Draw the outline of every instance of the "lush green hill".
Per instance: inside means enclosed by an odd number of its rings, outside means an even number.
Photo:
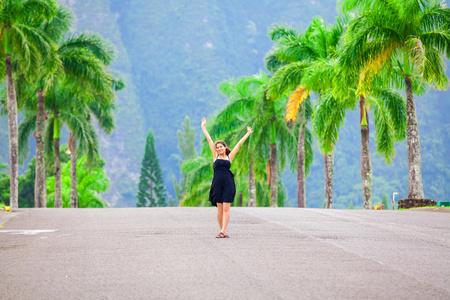
[[[267,27],[276,22],[285,22],[300,29],[307,26],[313,16],[319,15],[332,23],[336,14],[336,2],[331,0],[318,1],[256,0],[239,1],[201,0],[184,1],[170,0],[163,1],[155,0],[62,0],[76,13],[76,29],[97,31],[115,44],[118,51],[118,57],[113,67],[123,73],[127,81],[127,88],[118,95],[117,129],[110,138],[103,136],[101,153],[106,162],[106,169],[112,183],[111,189],[104,196],[112,206],[134,206],[141,159],[143,154],[146,133],[151,126],[155,134],[156,146],[168,191],[174,196],[172,175],[179,176],[179,154],[176,132],[180,128],[185,116],[189,116],[197,131],[197,143],[201,138],[200,121],[202,116],[211,117],[225,104],[225,98],[217,91],[217,83],[225,79],[254,74],[264,68],[263,57],[271,47],[271,42],[267,36]],[[417,101],[423,162],[424,189],[427,197],[437,199],[448,199],[450,174],[448,170],[450,139],[446,114],[450,111],[449,92],[432,92]],[[350,200],[356,205],[362,204],[360,169],[360,136],[357,112],[351,112],[339,139],[335,157],[334,192],[334,207],[346,209]],[[400,197],[405,197],[408,189],[408,173],[406,155],[406,142],[397,145],[397,156],[389,167],[375,154],[373,139],[374,131],[372,126],[371,143],[374,181],[373,202],[381,201],[381,194],[386,193],[390,199],[394,191],[400,192]],[[307,180],[307,207],[322,207],[323,197],[323,172],[321,155],[317,150],[310,176]],[[296,174],[285,173],[283,177],[288,190],[291,206],[296,204]],[[7,161],[6,121],[4,117],[0,121],[0,160]]]

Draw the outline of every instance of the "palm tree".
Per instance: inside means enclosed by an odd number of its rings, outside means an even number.
[[[308,68],[311,63],[327,59],[336,55],[336,48],[341,38],[343,31],[343,26],[338,18],[337,26],[325,27],[322,19],[315,17],[305,32],[301,34],[293,28],[284,24],[275,24],[269,30],[269,35],[276,44],[275,49],[271,55],[284,64],[279,64],[269,84],[269,97],[275,100],[286,94],[290,95],[288,105],[288,109],[286,117],[287,120],[295,120],[300,110],[302,128],[306,127],[309,96],[310,92],[314,91],[319,93],[324,92],[319,88],[311,88],[309,89],[302,85],[302,81]],[[325,193],[326,203],[332,203],[332,183],[333,165],[334,157],[333,152],[324,152]],[[305,207],[306,197],[305,193],[303,164],[299,158],[297,193],[298,203],[298,207]],[[303,141],[304,134],[300,130],[299,143]],[[307,99],[305,105],[301,104]],[[301,157],[302,151],[298,151]]]
[[[186,160],[181,167],[181,172],[187,174],[186,179],[186,188],[183,200],[181,203],[181,206],[207,206],[209,197],[208,197],[211,184],[211,179],[213,176],[213,174],[211,166],[210,153],[205,152],[204,154],[202,150],[202,155],[195,158]]]
[[[52,51],[52,42],[47,35],[41,32],[35,25],[40,23],[41,19],[50,19],[54,16],[55,10],[55,3],[51,0],[43,0],[39,1],[29,0],[5,0],[0,2],[0,26],[1,30],[0,41],[1,50],[0,55],[4,56],[4,64],[7,81],[8,120],[10,151],[10,174],[11,178],[10,185],[10,200],[11,208],[18,208],[18,132],[17,109],[17,101],[13,77],[13,62],[17,62],[20,66],[21,70],[26,74],[28,78],[32,77],[38,69],[38,62],[42,56],[48,56]]]
[[[242,205],[257,206],[276,206],[284,199],[276,194],[283,194],[283,190],[278,188],[283,185],[278,178],[278,171],[283,169],[288,157],[290,166],[295,165],[296,155],[296,146],[295,137],[298,126],[288,126],[284,119],[284,113],[285,101],[279,101],[275,102],[268,100],[265,93],[269,79],[268,75],[262,73],[252,76],[241,77],[237,80],[227,80],[219,83],[219,89],[228,99],[228,103],[212,121],[208,122],[208,130],[212,136],[219,137],[227,141],[231,147],[239,140],[248,126],[255,128],[252,136],[240,149],[238,154],[233,161],[233,170],[236,174],[237,181],[236,185],[238,194],[249,194],[249,202],[242,201]],[[182,206],[207,205],[208,195],[212,174],[211,163],[209,159],[210,151],[208,145],[204,144],[202,150],[202,156],[186,161],[182,166],[182,172],[188,175],[186,179],[186,193]],[[268,160],[276,160],[276,168],[269,162],[269,169],[265,168]],[[275,154],[270,155],[271,144],[278,148]],[[267,173],[267,180],[271,185],[270,192],[264,184]],[[276,138],[273,143],[271,137]],[[240,205],[237,201],[234,205]]]
[[[46,91],[53,81],[55,73],[61,70],[61,62],[57,55],[57,51],[53,51],[53,55],[44,58],[39,66],[40,70],[36,84],[37,103],[36,130],[33,136],[36,138],[36,167],[35,190],[35,207],[46,207],[46,183],[45,160],[44,137],[46,112],[45,114],[45,95]],[[62,5],[58,5],[55,16],[50,20],[43,20],[40,29],[49,36],[57,43],[59,42],[71,27],[73,18],[69,9]]]
[[[47,161],[49,161],[54,154],[55,192],[55,198],[54,207],[62,207],[61,173],[60,148],[60,132],[64,124],[74,133],[80,137],[80,153],[86,153],[87,160],[89,165],[95,166],[98,155],[99,145],[98,138],[95,127],[87,111],[86,106],[82,106],[83,102],[79,101],[76,96],[72,91],[62,84],[55,85],[48,93],[46,104],[46,108],[49,112],[45,137]],[[19,127],[19,143],[22,157],[26,155],[28,139],[36,127],[37,111],[30,108],[25,113],[25,117]]]
[[[102,93],[108,98],[113,97],[112,86],[112,76],[105,70],[105,66],[110,64],[114,56],[113,48],[98,35],[89,33],[83,33],[63,39],[65,35],[70,28],[72,19],[72,13],[64,6],[59,4],[56,16],[51,21],[42,23],[41,28],[58,43],[55,53],[59,63],[56,68],[54,63],[49,65],[48,61],[44,61],[41,65],[42,72],[37,85],[38,110],[36,131],[37,147],[36,151],[39,163],[39,165],[45,166],[43,138],[44,134],[44,117],[45,95],[48,89],[52,87],[56,80],[64,80],[61,78],[66,77],[72,81],[72,85],[76,85],[97,94]],[[45,198],[45,170],[42,168],[37,168],[36,177],[36,204],[42,207],[46,207]],[[71,165],[74,179],[72,193],[72,204],[76,204],[76,154],[71,158],[74,160]],[[71,146],[76,150],[76,136],[71,132]],[[58,200],[60,189],[56,188],[56,194]],[[57,175],[55,182],[59,185],[60,181]],[[56,201],[57,205],[60,201]]]
[[[258,93],[263,92],[259,89],[265,82],[255,77],[245,77],[237,81],[233,79],[222,81],[219,85],[219,90],[227,97],[229,104],[225,106],[216,118],[215,123],[219,123],[221,126],[215,126],[215,135],[227,134],[229,139],[238,139],[248,122],[247,118],[244,119],[240,116],[254,116],[257,103],[255,98],[262,99]],[[266,158],[262,155],[253,156],[249,149],[255,148],[254,142],[255,140],[251,137],[248,142],[242,145],[240,149],[240,157],[246,158],[234,162],[242,162],[242,167],[238,169],[240,179],[246,172],[248,179],[248,206],[253,207],[257,207],[256,192],[256,182],[260,181],[264,181]],[[255,174],[260,175],[255,177]]]
[[[85,98],[77,101],[75,106],[72,108],[72,112],[90,122],[94,117],[97,121],[98,127],[103,130],[103,132],[109,135],[115,128],[114,114],[115,108],[114,102],[108,97],[104,98],[104,95],[93,92],[91,94],[87,94]],[[78,208],[77,172],[77,158],[78,156],[77,151],[78,147],[77,142],[77,136],[80,141],[80,148],[79,153],[90,153],[87,158],[91,166],[96,165],[91,163],[96,160],[88,144],[84,138],[84,123],[80,122],[76,119],[72,119],[74,121],[67,125],[70,129],[69,141],[68,142],[69,148],[68,152],[71,156],[71,187],[70,208]],[[124,84],[121,82],[113,86],[116,92],[117,91],[123,88]]]
[[[293,97],[290,97],[289,105],[286,108],[286,120],[290,122],[294,122],[298,119],[299,129],[297,151],[297,207],[302,208],[306,207],[306,178],[309,173],[309,167],[312,162],[313,153],[311,148],[306,147],[312,144],[311,140],[312,136],[306,124],[311,120],[312,104],[308,94],[305,99],[297,99],[302,101],[301,105],[299,101],[292,101]],[[270,52],[266,55],[265,60],[266,68],[271,72],[275,73],[280,68],[287,65],[289,63],[279,61],[274,53]],[[298,94],[294,92],[292,95],[298,96]],[[307,158],[311,158],[311,161],[307,161]],[[298,103],[300,107],[296,107]]]
[[[448,79],[444,72],[445,64],[442,57],[446,52],[447,60],[450,56],[450,9],[443,3],[432,1],[422,1],[414,0],[410,1],[388,0],[363,1],[347,0],[340,3],[343,11],[356,10],[359,14],[350,25],[348,31],[347,44],[344,49],[342,63],[345,68],[351,69],[360,74],[358,92],[364,94],[365,88],[375,75],[383,69],[399,70],[393,76],[398,78],[402,76],[407,99],[406,107],[407,117],[407,144],[409,175],[409,181],[408,198],[418,200],[424,198],[421,168],[421,155],[418,125],[413,91],[414,81],[418,81],[419,84],[427,84],[439,89],[448,88]]]
[[[284,169],[286,154],[291,163],[296,160],[296,144],[294,136],[295,128],[289,127],[284,120],[284,101],[275,102],[267,99],[266,91],[270,77],[263,73],[250,77],[242,77],[236,82],[232,80],[220,83],[219,88],[223,94],[227,96],[229,103],[217,116],[212,131],[216,135],[227,133],[231,135],[231,140],[237,140],[248,125],[256,129],[249,141],[240,151],[240,157],[244,158],[245,170],[248,174],[249,201],[251,205],[256,204],[256,193],[255,174],[261,174],[268,159],[269,169],[267,177],[270,187],[270,206],[277,206],[278,190],[278,170]]]

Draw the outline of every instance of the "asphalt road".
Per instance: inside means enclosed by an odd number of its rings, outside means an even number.
[[[0,275],[0,299],[421,299],[450,299],[450,214],[422,211],[366,211],[281,208],[232,208],[229,230],[230,239],[215,239],[219,231],[215,216],[215,208],[135,208],[113,209],[33,209],[12,213],[0,212]]]

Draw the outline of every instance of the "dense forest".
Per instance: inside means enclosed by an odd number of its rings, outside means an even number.
[[[176,198],[173,178],[180,180],[182,174],[179,163],[182,158],[177,133],[188,115],[195,130],[195,146],[199,154],[203,137],[200,127],[201,117],[214,118],[229,101],[219,90],[218,85],[225,80],[253,75],[266,70],[264,58],[274,45],[267,33],[270,26],[275,23],[284,23],[303,32],[316,15],[323,18],[327,24],[333,24],[338,14],[335,1],[299,1],[273,0],[223,1],[209,0],[177,1],[135,0],[131,1],[109,0],[60,0],[73,11],[76,17],[73,31],[94,30],[111,42],[117,48],[117,58],[110,67],[121,72],[126,82],[126,88],[118,94],[116,116],[116,129],[111,136],[100,135],[100,153],[105,162],[104,166],[111,185],[102,196],[112,207],[135,206],[141,163],[145,148],[147,132],[153,130],[156,150],[161,166],[166,190],[171,197]],[[426,94],[415,98],[419,123],[425,198],[440,200],[448,199],[450,177],[449,162],[450,134],[447,128],[450,122],[445,114],[450,111],[449,92],[430,89]],[[363,199],[361,193],[359,112],[357,106],[347,115],[336,146],[334,168],[333,208],[363,207]],[[393,192],[400,192],[399,198],[405,198],[408,191],[408,166],[406,141],[395,143],[395,157],[389,166],[383,158],[375,153],[375,130],[371,130],[370,137],[373,177],[372,203],[380,202],[384,193],[390,198]],[[324,173],[322,156],[318,149],[317,141],[313,138],[314,156],[306,182],[306,207],[324,207]],[[286,167],[282,172],[282,182],[286,190],[286,206],[297,206],[297,174]],[[9,163],[7,118],[2,116],[0,120],[0,163]],[[21,169],[22,174],[34,155],[34,142],[32,137],[30,143],[31,152]],[[67,140],[69,133],[64,131],[61,140]],[[319,95],[313,93],[310,98],[315,101]],[[369,116],[369,120],[373,129],[373,118]]]

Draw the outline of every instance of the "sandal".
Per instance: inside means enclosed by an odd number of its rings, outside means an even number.
[[[223,236],[223,238],[230,238],[230,236],[228,234],[224,233]]]
[[[216,237],[217,238],[225,238],[226,237],[225,234],[224,235],[221,231]]]

